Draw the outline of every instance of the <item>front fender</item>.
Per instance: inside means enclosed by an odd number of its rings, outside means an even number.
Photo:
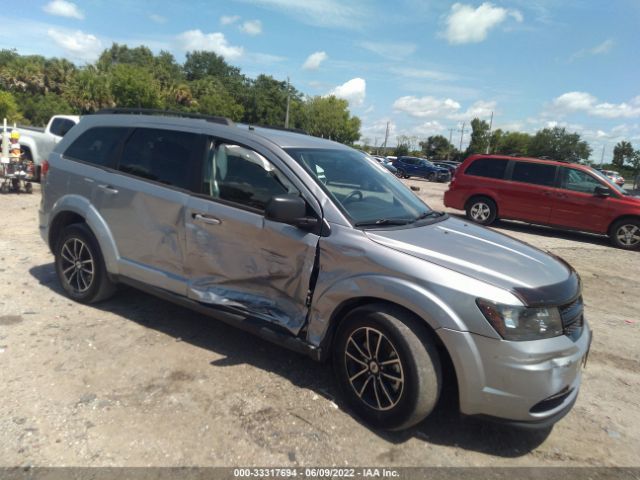
[[[108,225],[93,205],[84,197],[77,195],[70,194],[62,197],[52,205],[49,225],[54,225],[58,215],[64,212],[72,212],[84,218],[97,240],[108,272],[115,275],[119,273],[118,263],[119,255],[114,239]]]
[[[453,330],[466,330],[464,323],[452,309],[435,294],[423,287],[403,279],[380,274],[366,274],[341,279],[332,284],[321,292],[316,291],[310,310],[307,341],[316,347],[327,346],[328,337],[334,322],[340,321],[335,315],[346,302],[361,300],[375,301],[377,300],[390,302],[405,308],[417,315],[435,331],[441,328],[447,328]]]

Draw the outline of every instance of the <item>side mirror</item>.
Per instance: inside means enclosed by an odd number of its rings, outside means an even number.
[[[596,186],[594,190],[594,194],[595,196],[604,197],[608,197],[611,195],[611,191],[608,187],[600,186]]]
[[[273,196],[266,206],[265,213],[265,217],[270,220],[283,223],[290,224],[303,228],[310,228],[314,227],[319,223],[316,218],[306,216],[306,203],[303,198],[295,194],[284,194]]]

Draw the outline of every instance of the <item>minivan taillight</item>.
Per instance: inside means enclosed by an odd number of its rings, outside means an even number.
[[[42,161],[41,166],[41,170],[40,174],[42,178],[43,177],[47,175],[49,168],[49,163],[46,159]]]

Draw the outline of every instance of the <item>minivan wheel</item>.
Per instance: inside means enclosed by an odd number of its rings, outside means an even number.
[[[630,219],[623,219],[618,221],[611,227],[610,234],[610,239],[613,245],[620,248],[628,250],[632,250],[640,248],[640,220]]]
[[[489,225],[494,222],[497,216],[497,208],[494,201],[485,197],[477,197],[472,199],[467,203],[466,212],[467,217],[474,222],[483,225]]]
[[[353,411],[367,423],[376,428],[395,430],[405,429],[418,423],[431,413],[437,402],[441,389],[441,368],[436,346],[425,326],[401,309],[381,304],[375,304],[354,309],[344,318],[336,334],[333,351],[333,366],[344,400]]]
[[[115,292],[115,285],[108,277],[101,252],[96,239],[88,227],[84,224],[74,224],[65,228],[57,242],[54,252],[56,272],[60,283],[68,296],[77,302],[89,304],[105,300]]]

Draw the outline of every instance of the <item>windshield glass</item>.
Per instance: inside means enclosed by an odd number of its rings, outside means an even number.
[[[403,184],[383,167],[363,154],[354,150],[334,149],[315,149],[291,148],[286,150],[289,155],[308,170],[323,187],[341,209],[357,226],[402,224],[411,223],[421,218],[425,218],[432,210]]]
[[[623,188],[619,186],[610,178],[604,173],[594,168],[592,168],[592,170],[599,178],[604,180],[610,188],[612,188],[617,192],[623,195],[627,195],[627,191]]]

